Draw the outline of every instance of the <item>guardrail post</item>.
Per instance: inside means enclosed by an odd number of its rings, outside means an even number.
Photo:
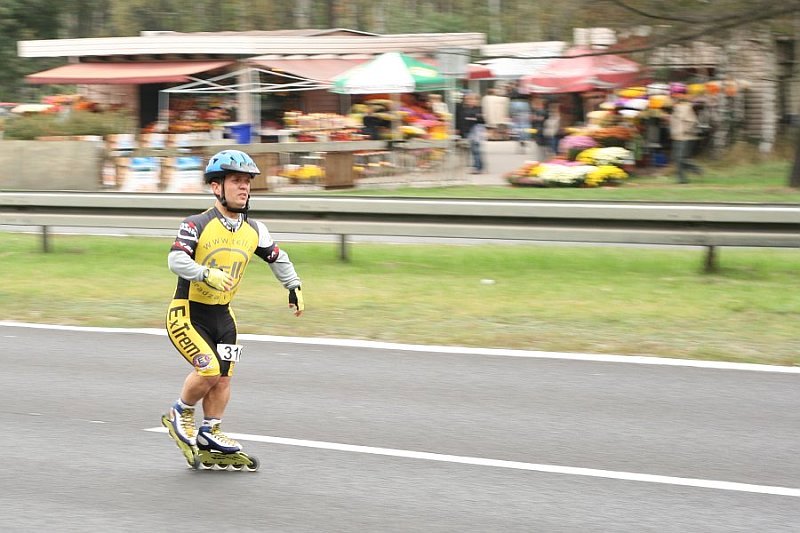
[[[719,271],[718,259],[717,246],[707,246],[704,264],[704,273],[713,273]]]
[[[46,253],[50,252],[49,233],[47,225],[42,225],[42,239],[43,251]]]
[[[347,234],[339,234],[340,242],[340,259],[345,262],[349,261],[349,254],[347,238]]]

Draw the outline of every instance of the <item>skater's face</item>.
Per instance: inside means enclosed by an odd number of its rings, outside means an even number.
[[[227,174],[221,184],[218,182],[212,182],[215,194],[224,192],[224,197],[229,208],[240,209],[245,207],[250,193],[252,176],[246,173],[236,172]]]

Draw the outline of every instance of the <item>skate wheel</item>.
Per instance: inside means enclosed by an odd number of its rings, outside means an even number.
[[[235,471],[239,471],[243,469],[244,467],[244,465],[238,464],[232,464],[231,466],[230,464],[230,469]]]
[[[249,458],[251,462],[250,464],[246,466],[247,470],[250,471],[257,471],[260,465],[260,464],[259,460],[255,457],[251,456]]]

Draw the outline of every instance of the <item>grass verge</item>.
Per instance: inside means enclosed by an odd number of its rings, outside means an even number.
[[[800,295],[796,288],[800,250],[721,250],[721,273],[710,275],[701,272],[702,250],[489,244],[479,246],[358,244],[351,248],[352,262],[339,262],[334,244],[291,243],[286,246],[304,282],[307,315],[297,320],[288,310],[285,292],[258,259],[252,265],[234,304],[241,332],[293,336],[370,339],[391,342],[674,357],[798,366],[797,324],[800,317]],[[5,266],[0,293],[0,311],[5,319],[45,323],[123,327],[162,327],[164,314],[176,281],[165,265],[171,239],[135,237],[116,238],[56,235],[53,239],[54,253],[42,254],[37,236],[4,233],[2,257]]]

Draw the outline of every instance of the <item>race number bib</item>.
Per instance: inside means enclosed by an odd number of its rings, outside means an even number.
[[[220,360],[224,361],[235,362],[239,362],[243,346],[235,344],[217,344],[217,353],[219,354]]]

